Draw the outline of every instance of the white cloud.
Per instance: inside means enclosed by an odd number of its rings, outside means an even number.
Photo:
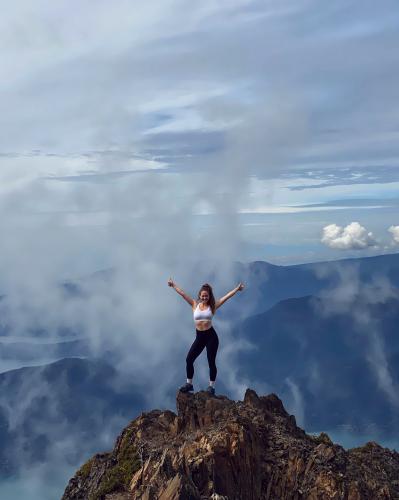
[[[323,228],[323,234],[321,242],[333,249],[352,250],[361,249],[365,249],[369,247],[379,246],[378,245],[372,233],[367,231],[366,229],[357,222],[353,222],[344,227],[333,224],[328,225]]]
[[[397,226],[393,226],[393,225],[389,227],[388,231],[392,233],[393,241],[395,243],[399,244],[399,225]]]

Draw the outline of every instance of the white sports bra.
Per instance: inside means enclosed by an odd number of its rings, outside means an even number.
[[[199,307],[199,302],[193,313],[194,319],[195,320],[212,320],[212,316],[213,316],[211,307],[209,305],[207,309],[201,310]]]

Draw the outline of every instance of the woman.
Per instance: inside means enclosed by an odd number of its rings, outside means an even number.
[[[227,300],[233,296],[237,291],[241,291],[244,287],[243,282],[221,298],[215,301],[211,285],[207,284],[203,284],[198,294],[197,300],[194,300],[175,284],[170,277],[168,281],[168,285],[174,288],[191,306],[193,310],[194,319],[196,326],[196,337],[186,357],[186,367],[187,383],[178,389],[182,392],[194,391],[192,383],[194,372],[194,361],[206,346],[210,375],[210,379],[207,391],[214,396],[215,390],[214,388],[217,370],[215,362],[219,341],[218,336],[212,325],[212,317],[217,309]]]

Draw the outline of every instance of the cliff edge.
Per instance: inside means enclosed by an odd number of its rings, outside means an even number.
[[[399,499],[399,454],[370,441],[362,447],[346,450],[333,442],[323,433],[316,437],[307,434],[296,425],[295,417],[287,413],[280,399],[274,394],[259,397],[254,390],[247,389],[243,401],[234,401],[222,395],[210,396],[204,390],[194,394],[176,393],[177,415],[169,410],[155,410],[141,414],[127,426],[117,438],[114,449],[110,452],[96,454],[77,471],[66,487],[62,500],[198,500],[213,499],[244,500],[306,500],[331,499],[360,500]]]

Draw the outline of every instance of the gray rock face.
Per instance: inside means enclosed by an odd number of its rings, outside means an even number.
[[[177,393],[177,412],[154,410],[140,415],[125,428],[117,439],[114,449],[108,453],[96,455],[85,464],[81,468],[70,481],[63,496],[63,500],[94,499],[193,500],[217,499],[240,500],[314,500],[323,499],[370,500],[399,498],[399,454],[373,442],[347,451],[335,444],[323,432],[317,437],[308,435],[296,425],[295,417],[287,413],[280,399],[274,394],[259,397],[253,390],[247,389],[243,401],[233,401],[224,396],[211,396],[203,391],[193,394]]]

